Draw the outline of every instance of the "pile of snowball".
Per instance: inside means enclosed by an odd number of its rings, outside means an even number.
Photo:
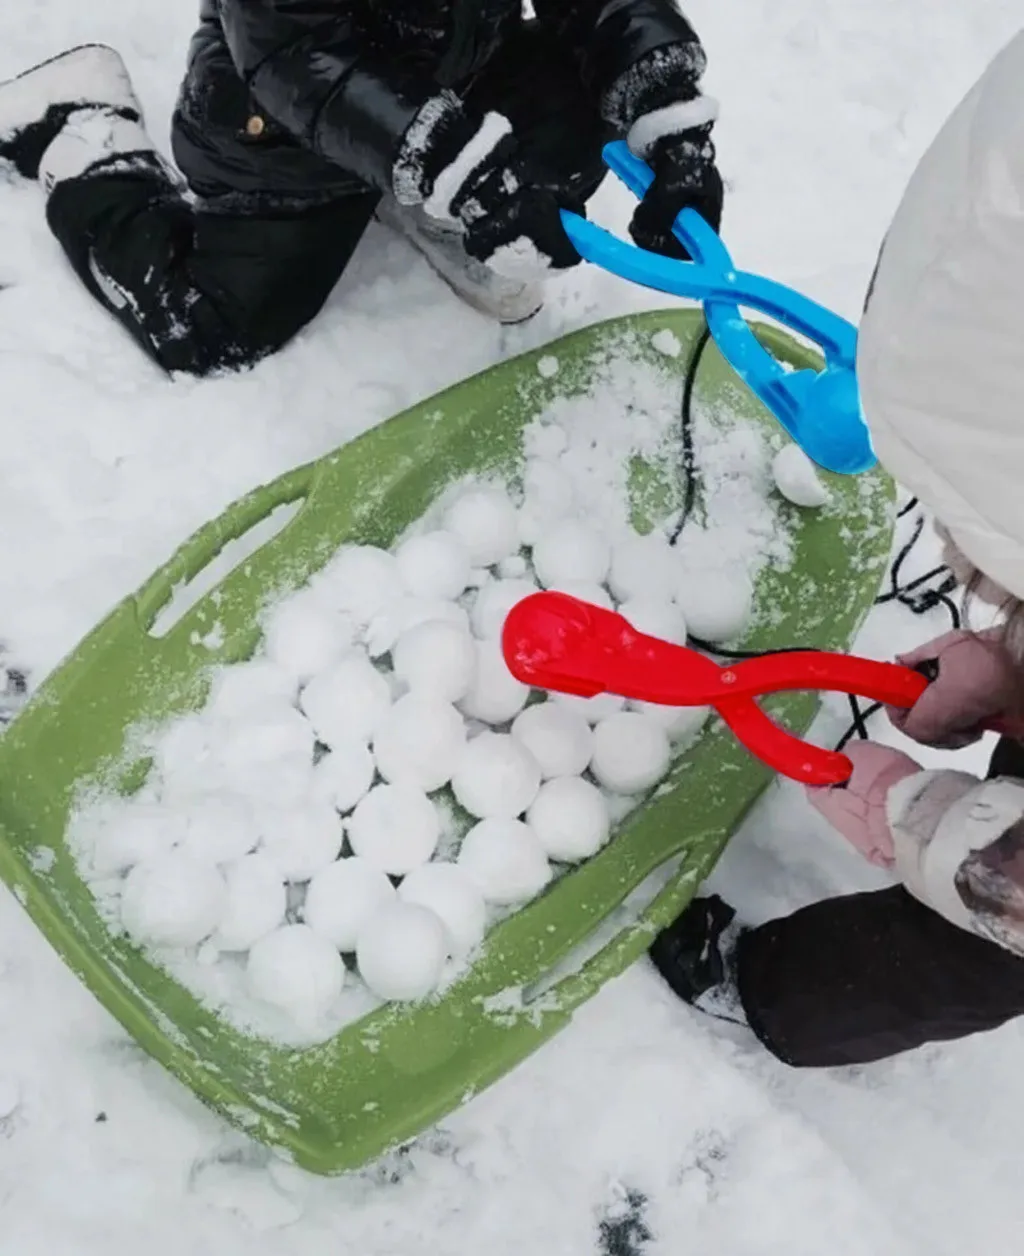
[[[542,892],[559,867],[588,859],[608,841],[614,824],[667,774],[675,750],[698,735],[708,711],[628,702],[606,694],[590,700],[533,693],[508,672],[499,639],[509,609],[543,586],[617,609],[639,630],[682,644],[689,633],[713,642],[735,638],[747,623],[753,599],[749,579],[725,571],[688,584],[674,550],[660,534],[606,536],[594,520],[564,512],[572,491],[552,460],[530,459],[520,504],[501,486],[471,483],[449,493],[391,552],[369,545],[345,546],[306,587],[268,608],[260,653],[251,661],[218,669],[206,707],[162,727],[151,739],[153,770],[145,788],[131,799],[104,797],[81,810],[71,836],[80,867],[111,919],[158,960],[186,951],[204,965],[234,964],[247,996],[313,1034],[350,983],[358,978],[378,1001],[414,1001],[431,995],[472,958],[491,922]]]

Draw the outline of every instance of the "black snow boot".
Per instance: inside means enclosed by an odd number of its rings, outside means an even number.
[[[693,900],[676,921],[658,935],[649,952],[652,962],[675,993],[688,1004],[723,1019],[742,1020],[732,967],[734,944],[740,930],[734,925],[735,910],[716,895]]]
[[[84,45],[61,54],[0,85],[0,160],[11,163],[24,178],[37,179],[43,154],[65,127],[73,114],[100,109],[130,122],[140,122],[140,110],[125,67],[117,51],[102,45]]]

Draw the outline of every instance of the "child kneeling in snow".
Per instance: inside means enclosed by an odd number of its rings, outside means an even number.
[[[986,1030],[1024,1013],[1024,647],[1024,355],[1020,327],[1020,294],[1024,280],[1024,32],[996,59],[951,117],[914,174],[882,249],[861,330],[858,362],[865,411],[883,465],[937,515],[943,525],[949,562],[971,592],[1006,609],[1005,626],[997,631],[948,633],[902,659],[911,666],[935,659],[938,675],[911,711],[889,713],[898,728],[921,744],[955,749],[978,739],[983,726],[997,724],[1004,732],[985,782],[960,771],[928,771],[896,749],[865,741],[849,749],[855,770],[847,786],[809,791],[812,802],[865,857],[892,869],[902,885],[826,901],[737,934],[733,909],[716,897],[698,900],[656,941],[651,958],[679,995],[698,1006],[738,1002],[751,1028],[772,1054],[795,1067],[849,1065]]]
[[[706,58],[696,36],[672,0],[535,0],[536,19],[523,20],[521,0],[204,0],[172,128],[172,150],[190,193],[152,148],[127,71],[116,51],[96,45],[74,49],[0,86],[0,158],[44,186],[49,224],[82,281],[165,369],[196,373],[247,364],[282,346],[321,309],[373,216],[406,236],[466,302],[505,323],[526,320],[541,307],[543,275],[580,261],[561,225],[559,208],[581,209],[602,180],[601,145],[620,135],[652,163],[658,177],[633,220],[634,237],[649,248],[680,254],[669,228],[680,209],[694,206],[717,228],[723,194],[710,135],[716,109],[698,90]]]

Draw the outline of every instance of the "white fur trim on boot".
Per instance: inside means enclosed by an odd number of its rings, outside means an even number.
[[[106,109],[83,109],[73,113],[55,139],[46,150],[40,164],[39,178],[47,195],[59,184],[81,176],[98,163],[139,153],[153,154],[154,148],[143,125]]]
[[[466,253],[460,232],[430,218],[423,209],[399,206],[393,197],[385,196],[380,202],[376,214],[378,221],[403,236],[419,250],[437,273],[459,297],[474,309],[504,324],[513,324],[525,321],[537,313],[543,306],[543,286],[539,283],[506,278]]]
[[[114,49],[101,45],[86,45],[66,52],[0,85],[0,141],[30,126],[41,122],[52,107],[82,105],[105,105],[117,109],[139,112],[139,105],[122,58]]]

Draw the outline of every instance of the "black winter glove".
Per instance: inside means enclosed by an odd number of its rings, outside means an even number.
[[[436,220],[454,222],[464,231],[466,252],[504,276],[520,279],[538,278],[553,270],[575,266],[581,259],[562,228],[559,211],[563,207],[579,210],[536,179],[521,160],[508,122],[501,114],[490,113],[480,121],[467,114],[456,96],[444,91],[426,103],[406,132],[393,168],[393,190],[400,205],[420,205]]]
[[[655,172],[655,180],[635,212],[630,228],[633,239],[642,247],[666,256],[689,260],[689,252],[672,233],[673,222],[683,209],[694,208],[717,232],[721,222],[724,193],[722,180],[715,164],[715,149],[710,137],[711,125],[707,125],[658,140],[647,159]]]

